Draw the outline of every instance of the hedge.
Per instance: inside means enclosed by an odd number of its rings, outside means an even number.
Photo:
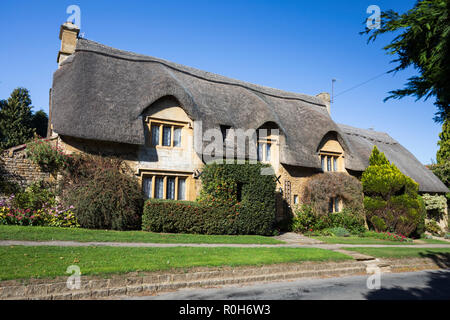
[[[196,202],[169,200],[148,199],[145,204],[142,219],[142,229],[145,231],[171,233],[205,234],[214,235],[245,235],[249,234],[266,235],[272,235],[273,218],[269,215],[265,214],[262,207],[260,212],[252,210],[251,208],[239,204],[227,207],[225,206],[206,206]]]

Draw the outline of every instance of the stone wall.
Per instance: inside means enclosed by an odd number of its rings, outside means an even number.
[[[27,158],[25,145],[21,145],[5,150],[0,156],[0,168],[1,180],[4,181],[14,183],[23,188],[26,187],[36,181],[42,180],[49,181],[53,181],[50,173],[42,171],[38,165],[34,164],[31,160]],[[7,196],[4,190],[0,190],[0,198]]]

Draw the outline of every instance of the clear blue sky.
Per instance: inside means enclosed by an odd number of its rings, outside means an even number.
[[[415,1],[354,0],[350,1],[248,1],[238,0],[216,1],[134,1],[45,1],[1,0],[0,5],[2,16],[0,20],[0,99],[6,99],[14,88],[22,86],[30,90],[34,109],[48,111],[48,92],[52,82],[52,74],[57,67],[56,59],[60,44],[58,37],[60,25],[67,20],[66,8],[73,3],[81,7],[81,28],[86,38],[118,48],[161,58],[241,80],[285,90],[314,95],[324,91],[331,92],[331,78],[339,79],[334,90],[337,94],[390,69],[391,58],[380,49],[393,37],[385,36],[373,44],[366,44],[366,37],[358,34],[364,27],[363,23],[367,17],[366,8],[374,3],[383,10],[392,9],[403,12],[412,7]],[[402,87],[408,77],[414,74],[414,69],[394,75],[386,75],[337,97],[331,111],[333,119],[340,123],[387,132],[407,148],[425,165],[435,158],[440,125],[432,121],[435,110],[432,101],[423,102],[410,98],[382,102],[388,91]]]

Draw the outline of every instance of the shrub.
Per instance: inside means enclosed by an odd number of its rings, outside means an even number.
[[[326,227],[319,224],[319,216],[315,214],[313,210],[309,205],[303,204],[295,213],[292,223],[292,231],[297,232],[303,233],[308,231],[313,232],[311,231],[323,229]]]
[[[366,229],[364,225],[364,219],[359,215],[355,214],[349,209],[345,209],[340,212],[327,214],[327,215],[317,215],[310,206],[303,204],[295,213],[293,220],[292,229],[295,232],[320,232],[325,229],[330,228],[344,228],[354,234],[362,234]]]
[[[52,146],[48,140],[35,138],[32,142],[28,143],[26,148],[27,152],[27,156],[36,164],[40,166],[43,171],[51,172],[55,172],[68,166],[71,156],[64,153],[62,149],[56,146]]]
[[[13,198],[13,206],[24,210],[28,209],[33,210],[37,210],[43,207],[50,207],[56,205],[55,196],[55,192],[50,184],[42,180],[33,183],[22,191],[17,193]]]
[[[328,229],[331,234],[337,237],[346,237],[350,236],[350,234],[347,229],[346,229],[342,227],[335,227]]]
[[[435,236],[441,236],[442,232],[442,231],[440,227],[436,221],[432,220],[425,222],[425,230],[431,234]]]
[[[73,205],[76,218],[81,226],[85,228],[123,230],[140,229],[143,201],[143,195],[139,184],[136,178],[132,176],[129,169],[121,159],[89,155],[79,155],[74,158],[72,166],[63,172],[63,178],[59,187],[59,192],[65,205]]]
[[[361,179],[364,192],[364,206],[369,226],[377,231],[388,231],[403,234],[407,236],[420,233],[420,229],[423,224],[426,212],[424,203],[422,199],[418,194],[418,184],[410,178],[406,176],[393,164],[389,163],[384,154],[380,152],[375,145],[369,160],[370,164],[363,174]]]
[[[41,208],[33,210],[29,209],[14,208],[11,204],[13,202],[14,196],[9,197],[9,201],[0,201],[0,224],[9,225],[47,226],[60,227],[77,227],[79,226],[71,207],[65,208],[59,205],[55,206],[51,206],[45,205]]]
[[[412,242],[412,240],[401,234],[392,233],[388,232],[380,232],[366,231],[362,236],[376,239],[385,240],[395,241],[404,242]]]
[[[333,213],[328,215],[329,223],[330,227],[341,227],[346,229],[352,234],[360,234],[366,231],[366,228],[364,222],[364,218],[359,214],[355,214],[349,208],[344,208],[341,212]]]
[[[314,175],[308,181],[305,186],[302,196],[302,202],[312,207],[315,213],[319,215],[328,215],[328,209],[330,198],[338,197],[344,202],[344,207],[350,210],[354,213],[363,217],[363,197],[362,186],[358,179],[345,173],[339,172],[328,172]]]

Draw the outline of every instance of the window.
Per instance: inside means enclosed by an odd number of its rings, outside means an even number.
[[[271,159],[271,143],[269,142],[258,142],[257,147],[257,159],[258,161],[262,161],[269,162]]]
[[[227,125],[220,125],[220,129],[222,134],[222,141],[225,141],[228,133],[227,132],[230,128],[231,130],[231,126]]]
[[[298,204],[298,195],[294,195],[294,204]]]
[[[339,156],[337,155],[321,155],[321,163],[322,171],[325,172],[335,172],[339,171],[339,162],[338,160]]]
[[[333,213],[340,212],[340,199],[337,195],[337,197],[334,197],[330,198],[329,203],[329,207],[328,209],[329,213]]]
[[[164,182],[164,178],[162,177],[156,177],[155,182],[155,193],[154,198],[161,199],[163,199]]]
[[[168,126],[163,126],[163,134],[162,145],[165,146],[171,146],[172,138],[171,140],[171,135],[172,127]]]
[[[178,200],[186,200],[186,179],[184,178],[178,178]]]
[[[148,178],[148,177],[143,179],[143,191],[146,197],[149,198],[151,197],[152,193],[152,178]]]
[[[158,146],[171,147],[182,147],[182,131],[183,125],[178,125],[170,123],[160,123],[151,121],[151,145],[154,147]]]
[[[175,198],[175,177],[168,177],[167,179],[166,188],[167,186],[166,193],[166,199],[169,199],[174,200]]]
[[[142,186],[144,194],[148,198],[164,199],[179,200],[186,200],[186,176],[168,175],[154,174],[156,175],[145,175],[142,180]]]
[[[160,131],[160,126],[158,125],[152,125],[151,128],[151,137],[152,145],[155,146],[159,145]]]
[[[182,128],[180,127],[174,127],[174,131],[173,146],[176,147],[181,147],[181,132]]]
[[[270,161],[271,157],[271,145],[272,144],[268,143],[264,146],[266,146],[266,156],[265,161]]]

